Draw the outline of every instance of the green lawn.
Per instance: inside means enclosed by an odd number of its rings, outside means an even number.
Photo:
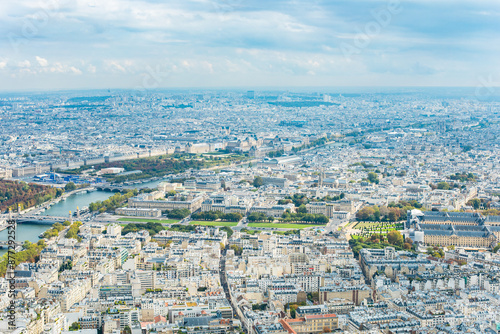
[[[284,235],[290,235],[297,234],[297,235],[300,233],[296,233],[294,232],[298,230],[289,230],[287,231],[273,231],[273,234]]]
[[[259,234],[262,232],[258,230],[253,230],[245,229],[245,228],[241,230],[241,232],[246,233],[252,235]]]
[[[150,219],[144,218],[121,218],[117,220],[119,221],[132,222],[146,222],[144,223],[150,222],[165,223],[169,224],[173,224],[179,222],[179,220],[177,219],[154,219],[148,218]]]
[[[376,230],[380,229],[385,230],[398,230],[403,229],[403,223],[383,222],[359,222],[353,226],[352,229],[363,229],[361,228],[372,230]]]
[[[250,223],[249,222],[248,227],[252,227],[271,228],[276,228],[297,229],[301,229],[310,227],[317,228],[321,228],[326,226],[327,225],[306,224],[276,223]]]
[[[188,224],[193,225],[212,226],[220,226],[233,227],[238,225],[238,223],[236,222],[230,222],[212,221],[192,221]]]

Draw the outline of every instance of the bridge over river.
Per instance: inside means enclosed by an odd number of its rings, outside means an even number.
[[[9,247],[9,242],[7,241],[0,241],[0,249],[8,249]],[[17,241],[16,243],[15,241],[15,248],[16,252],[19,251],[23,244],[23,242],[21,242]]]
[[[112,192],[120,192],[128,190],[137,189],[137,190],[150,189],[147,187],[142,187],[131,185],[122,185],[106,183],[101,183],[103,184],[98,184],[93,187],[97,189],[98,190]]]
[[[51,225],[57,222],[61,223],[69,219],[67,217],[51,216],[45,216],[39,215],[41,216],[21,216],[16,218],[18,224],[29,223],[27,224],[44,225]]]

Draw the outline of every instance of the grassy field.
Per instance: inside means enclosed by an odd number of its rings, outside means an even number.
[[[188,224],[193,225],[212,226],[222,226],[233,227],[238,225],[238,223],[236,222],[230,222],[212,221],[192,221]]]
[[[145,223],[150,222],[154,222],[172,224],[176,223],[180,220],[174,219],[154,219],[148,218],[150,219],[144,218],[121,218],[117,220],[119,221],[130,222],[143,222]]]
[[[298,233],[293,232],[298,230],[289,230],[287,231],[275,231],[271,232],[274,234],[283,235],[291,235],[296,234],[296,235],[300,234]],[[294,233],[289,233],[292,232]]]
[[[241,231],[242,233],[246,233],[252,235],[259,234],[262,232],[258,230],[256,230],[242,229]]]
[[[347,230],[347,228],[351,228],[358,223],[356,222],[349,222],[344,226]]]
[[[382,229],[382,231],[399,230],[403,229],[403,223],[399,223],[373,222],[358,222],[357,224],[352,227],[352,229],[356,229],[361,230],[359,229],[372,230],[377,230]]]
[[[271,228],[276,228],[297,229],[301,229],[310,227],[317,228],[321,228],[327,226],[325,225],[304,224],[297,224],[277,223],[250,223],[249,222],[248,227],[252,227]]]

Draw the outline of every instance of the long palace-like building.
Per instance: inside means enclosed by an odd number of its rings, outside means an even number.
[[[483,216],[478,213],[454,212],[445,212],[412,210],[408,212],[407,228],[414,229],[413,236],[414,240],[422,242],[429,245],[452,246],[478,248],[490,248],[496,246],[500,241],[500,216]]]

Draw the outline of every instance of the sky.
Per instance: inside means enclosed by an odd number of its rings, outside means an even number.
[[[146,90],[156,88],[211,87],[240,87],[244,88],[275,87],[442,86],[500,86],[500,1],[496,0],[344,0],[48,0],[2,0],[0,4],[0,91],[121,88]]]

